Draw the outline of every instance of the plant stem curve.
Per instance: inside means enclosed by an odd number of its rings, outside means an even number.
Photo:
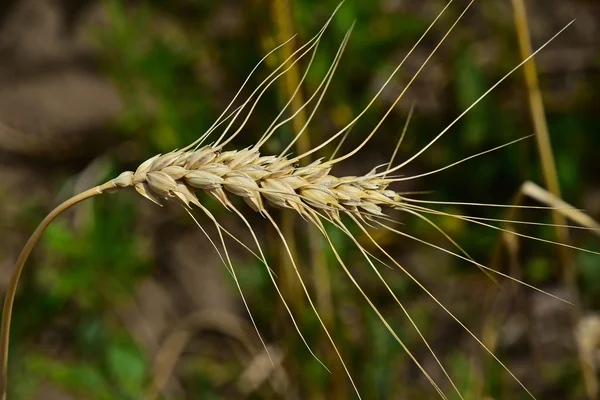
[[[13,306],[19,280],[25,264],[31,252],[50,223],[60,214],[72,206],[84,200],[111,190],[116,190],[119,186],[112,180],[103,184],[87,190],[72,197],[62,203],[49,213],[39,225],[27,241],[16,262],[6,291],[3,308],[0,332],[0,400],[6,400],[7,394],[7,385],[8,359],[10,326]]]

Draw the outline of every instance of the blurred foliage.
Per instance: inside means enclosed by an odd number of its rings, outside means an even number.
[[[46,381],[84,399],[135,399],[149,387],[151,361],[112,309],[130,301],[137,285],[154,273],[146,233],[137,229],[140,217],[135,204],[145,200],[119,195],[94,199],[90,217],[77,227],[67,218],[54,222],[44,236],[43,255],[35,267],[30,269],[17,303],[12,336],[11,379],[14,398],[29,398],[36,385]],[[140,1],[105,0],[105,25],[89,33],[102,55],[104,72],[122,92],[126,107],[113,129],[121,135],[136,142],[144,156],[183,147],[206,131],[237,90],[237,86],[265,52],[275,46],[266,2]],[[326,97],[311,126],[313,144],[325,139],[365,107],[377,88],[431,21],[422,14],[400,7],[386,9],[392,1],[346,1],[324,37],[306,84],[306,93],[312,93],[324,75],[347,28],[357,19],[350,43]],[[332,251],[327,251],[335,313],[334,336],[365,399],[433,397],[434,391],[338,267]],[[473,51],[479,37],[471,24],[463,24],[451,35],[438,58],[451,74],[441,88],[441,108],[419,111],[419,97],[416,116],[411,124],[399,161],[415,153],[518,61],[511,24],[491,26],[503,65],[483,66]],[[477,348],[464,332],[401,273],[376,265],[439,356],[460,389],[473,395],[478,375],[484,379],[484,392],[499,398],[527,398],[501,367]],[[516,73],[505,88],[491,94],[407,172],[425,172],[532,132],[520,87],[523,78]],[[506,203],[526,178],[540,182],[533,140],[524,142],[412,184],[407,190],[436,190],[428,199]],[[437,295],[480,336],[488,312],[493,313],[489,292],[497,290],[478,269],[379,231],[378,240]],[[255,319],[268,340],[284,347],[293,366],[290,377],[301,399],[321,393],[327,398],[330,376],[312,357],[297,336],[295,343],[280,343],[276,334],[287,321],[273,321],[276,295],[263,265],[251,257],[236,260],[237,272]],[[599,129],[598,117],[586,113],[586,104],[564,110],[549,110],[548,118],[565,198],[577,205],[587,187],[592,186],[600,137],[589,133]],[[334,245],[392,327],[427,368],[436,369],[434,362],[417,334],[352,244],[339,230],[329,229]],[[231,387],[245,366],[238,361],[201,349],[183,359],[179,377],[188,398],[238,398]],[[573,352],[545,365],[538,378],[525,373],[525,383],[553,398],[577,398],[583,391]],[[399,107],[382,126],[381,131],[356,159],[347,161],[340,171],[365,172],[388,159],[406,117],[407,107]],[[521,242],[522,278],[543,288],[560,286],[560,275],[550,246]],[[461,221],[431,217],[478,261],[488,262],[499,235],[491,229],[478,229]],[[299,43],[316,33],[336,5],[337,1],[297,0],[292,2]],[[231,147],[243,147],[258,139],[284,101],[275,89],[266,93],[243,132]],[[580,275],[584,307],[599,307],[600,280],[597,256],[578,252],[573,256]],[[307,339],[319,355],[328,344],[306,301],[294,312]],[[391,101],[378,102],[357,124],[343,149],[350,150],[372,129]],[[396,214],[402,224],[397,228],[437,245],[447,244],[425,221]],[[510,367],[528,365],[531,351],[526,344],[499,343],[495,351]],[[444,211],[503,218],[502,210],[454,206]],[[284,130],[265,146],[264,152],[277,152],[291,132]],[[573,243],[599,251],[598,241],[578,232]],[[271,57],[250,82],[255,85],[277,65]],[[522,233],[552,238],[551,228],[519,227]],[[264,384],[251,398],[277,398],[272,389]],[[549,222],[547,214],[522,212],[518,218]],[[411,78],[401,71],[393,87],[394,94]],[[28,210],[32,227],[43,215],[42,210]],[[207,206],[218,218],[226,213],[213,202]],[[447,24],[433,29],[439,38]],[[369,240],[353,229],[365,247]],[[501,271],[514,274],[503,260]],[[513,305],[510,313],[526,312]],[[333,149],[328,147],[319,156],[327,156]],[[427,82],[428,68],[419,80]],[[230,291],[238,291],[231,279]],[[131,166],[117,165],[115,171]],[[487,8],[485,1],[475,7]]]

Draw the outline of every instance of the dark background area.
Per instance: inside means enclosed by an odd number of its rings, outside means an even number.
[[[177,206],[158,207],[129,190],[92,199],[71,209],[53,223],[26,266],[15,305],[11,341],[9,389],[13,399],[136,399],[149,392],[155,379],[170,376],[161,393],[164,399],[353,398],[354,393],[299,287],[286,281],[280,244],[262,217],[244,210],[282,280],[282,288],[313,351],[331,368],[331,375],[308,353],[282,306],[262,264],[233,242],[229,249],[251,311],[278,367],[274,373],[232,280],[210,243],[189,217]],[[186,146],[202,134],[221,113],[258,60],[281,41],[278,32],[282,25],[297,34],[293,47],[313,37],[336,7],[337,1],[121,1],[16,0],[0,2],[0,285],[4,289],[15,261],[28,236],[51,208],[64,199],[134,168],[150,156]],[[582,300],[578,308],[499,277],[497,286],[476,267],[432,248],[381,230],[373,233],[380,243],[480,338],[539,399],[587,399],[596,382],[597,345],[600,341],[600,256],[569,250],[569,258],[578,278],[575,289],[564,286],[556,246],[523,239],[503,244],[500,232],[447,217],[434,220],[476,260],[563,298]],[[535,58],[564,200],[600,220],[600,182],[598,177],[600,57],[600,3],[590,0],[526,0],[533,45],[537,48],[574,18],[576,22]],[[364,174],[389,160],[413,101],[416,109],[397,161],[411,157],[520,60],[510,0],[476,1],[366,147],[332,171],[337,176]],[[306,99],[317,88],[348,28],[356,19],[356,26],[330,88],[308,128],[312,146],[330,137],[361,111],[446,3],[432,0],[346,0],[326,32],[302,91]],[[334,338],[364,399],[436,398],[435,390],[381,323],[322,242],[326,267],[313,266],[305,222],[296,217],[288,231],[295,235],[300,269],[310,290],[325,297]],[[380,271],[404,305],[463,394],[469,398],[509,399],[528,398],[526,392],[468,333],[401,272],[381,267]],[[408,176],[440,168],[462,158],[533,133],[522,70],[517,71],[425,153],[399,172]],[[397,184],[395,190],[429,192],[415,196],[421,199],[508,204],[526,179],[543,184],[535,142],[532,138],[428,177]],[[455,394],[425,345],[352,242],[333,230],[330,235],[360,284],[403,341],[449,397]],[[350,151],[370,132],[467,3],[456,1],[349,135],[341,151]],[[255,143],[288,99],[282,85],[274,84],[259,103],[243,132],[228,147],[239,149]],[[452,248],[440,233],[421,220],[392,211],[398,229],[436,245]],[[250,245],[253,240],[240,220],[205,196],[201,199],[227,229]],[[438,206],[446,212],[505,219],[505,208]],[[260,151],[278,155],[294,133],[288,123]],[[600,240],[590,232],[571,230],[570,244],[600,252]],[[266,60],[247,87],[257,86],[280,62],[277,55]],[[553,240],[555,231],[548,227],[519,225],[520,233]],[[515,218],[550,224],[548,211],[522,209]],[[353,230],[360,242],[373,252],[365,236]],[[317,154],[329,158],[335,144]],[[199,218],[210,231],[210,220]]]

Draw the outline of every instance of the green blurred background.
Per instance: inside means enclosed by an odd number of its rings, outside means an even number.
[[[11,399],[137,399],[153,393],[156,382],[162,382],[159,399],[355,399],[350,383],[293,276],[274,231],[263,218],[243,208],[267,253],[308,344],[332,372],[328,373],[307,351],[281,304],[262,264],[234,242],[227,242],[248,305],[278,367],[274,372],[245,310],[235,285],[207,238],[179,207],[158,207],[128,190],[79,204],[52,223],[26,267],[15,306],[11,340],[9,394]],[[26,239],[53,206],[72,195],[134,168],[149,156],[182,147],[199,137],[219,116],[255,64],[289,32],[298,34],[291,47],[298,47],[317,32],[338,4],[336,0],[168,1],[127,1],[11,0],[0,4],[0,132],[1,286],[5,289],[13,263]],[[499,232],[454,219],[433,219],[476,260],[564,298],[582,303],[575,308],[502,278],[495,284],[476,267],[425,245],[382,231],[372,232],[380,243],[478,336],[539,399],[587,399],[595,384],[596,346],[600,341],[600,256],[569,250],[568,257],[578,279],[574,288],[564,285],[556,246],[525,240],[502,242]],[[527,1],[533,44],[538,47],[573,18],[578,21],[537,57],[542,91],[564,199],[600,219],[599,134],[600,7],[596,1]],[[363,174],[389,160],[413,101],[416,109],[397,159],[403,161],[420,149],[495,82],[520,61],[510,0],[485,0],[474,4],[365,148],[332,171],[337,176]],[[356,19],[356,25],[330,88],[307,130],[312,146],[330,137],[361,111],[446,3],[434,0],[346,0],[325,33],[302,92],[307,99],[318,86],[347,30]],[[364,399],[436,398],[436,392],[345,275],[325,243],[313,239],[302,220],[275,214],[295,244],[299,266]],[[377,266],[466,398],[513,399],[528,398],[526,391],[445,312],[400,271]],[[533,138],[426,178],[407,181],[394,187],[422,199],[509,204],[524,181],[543,182]],[[407,176],[430,171],[481,151],[533,133],[522,71],[518,71],[453,127],[444,138],[399,173]],[[414,328],[350,240],[332,228],[331,238],[358,282],[410,350],[450,398],[458,398]],[[351,151],[369,133],[467,3],[455,2],[356,126],[341,149]],[[264,96],[241,133],[228,148],[244,148],[257,141],[290,96],[279,81]],[[391,213],[401,230],[433,244],[452,249],[444,237],[424,221],[401,213]],[[204,195],[201,199],[226,228],[254,249],[252,238],[240,220]],[[506,217],[506,209],[440,205],[442,211],[496,218]],[[295,128],[287,123],[262,149],[263,154],[279,154],[292,136]],[[587,231],[571,231],[571,244],[600,252],[599,239]],[[281,63],[281,52],[267,59],[248,83],[253,88]],[[522,210],[513,217],[536,222],[552,222],[546,211]],[[553,228],[522,225],[518,232],[553,240]],[[369,251],[377,251],[357,229],[352,230]],[[208,218],[197,217],[216,240]],[[317,155],[329,158],[337,142]],[[309,58],[300,62],[300,75]]]

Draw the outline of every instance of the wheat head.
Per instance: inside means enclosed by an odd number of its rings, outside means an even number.
[[[360,114],[328,139],[305,153],[294,157],[286,155],[313,117],[330,83],[352,30],[348,30],[322,82],[301,108],[316,103],[303,128],[279,155],[261,155],[260,149],[279,127],[293,119],[297,112],[285,120],[279,121],[292,99],[284,107],[258,142],[253,146],[240,150],[225,150],[226,145],[243,130],[254,108],[267,89],[303,57],[312,54],[306,71],[294,93],[298,92],[310,67],[320,40],[335,12],[315,37],[299,48],[261,83],[239,107],[224,118],[233,101],[208,131],[188,147],[152,157],[144,162],[134,171],[126,171],[110,182],[116,188],[134,187],[138,193],[160,206],[164,200],[173,200],[182,205],[191,216],[194,206],[202,210],[216,226],[225,255],[220,255],[230,271],[243,298],[243,293],[222,236],[224,229],[202,204],[196,193],[201,190],[215,199],[225,208],[236,213],[250,230],[259,252],[257,256],[264,264],[301,338],[315,358],[278,287],[253,229],[231,200],[231,196],[241,197],[252,210],[265,216],[278,232],[313,310],[336,352],[359,398],[360,393],[333,339],[322,320],[303,281],[284,236],[270,213],[271,208],[287,209],[298,214],[309,223],[314,224],[326,239],[340,265],[388,330],[425,376],[442,399],[448,397],[405,345],[357,282],[327,235],[324,223],[331,223],[349,237],[398,304],[434,358],[458,396],[463,397],[454,382],[406,309],[375,267],[373,261],[393,264],[421,288],[452,318],[463,328],[533,397],[524,384],[449,310],[374,239],[368,228],[383,229],[422,242],[473,264],[490,276],[501,276],[554,297],[540,289],[481,264],[473,259],[437,225],[427,215],[443,215],[520,236],[573,248],[568,244],[535,238],[489,224],[486,219],[445,213],[428,208],[427,201],[412,199],[391,188],[392,183],[431,175],[473,158],[512,144],[523,138],[460,160],[443,168],[414,176],[398,177],[393,174],[421,155],[497,86],[556,37],[552,38],[492,86],[422,149],[401,164],[392,165],[398,146],[384,171],[382,165],[361,176],[338,176],[332,171],[336,164],[356,154],[373,136],[426,64],[470,7],[473,1],[468,4],[379,122],[359,146],[346,154],[328,160],[320,159],[304,166],[298,163],[305,157],[321,149],[349,131],[356,122],[371,106],[410,54],[450,5],[450,1]],[[433,245],[392,227],[385,211],[392,209],[415,215],[440,231],[455,246],[455,252]],[[357,226],[385,258],[381,261],[367,251],[350,232],[343,216]],[[216,128],[228,120],[228,126],[212,145],[201,145]],[[234,132],[229,131],[247,107],[247,114]],[[261,336],[244,298],[244,302],[257,333]],[[521,223],[519,221],[495,220],[499,222]],[[412,114],[411,110],[402,138]]]
[[[399,194],[387,188],[392,180],[374,176],[374,172],[361,176],[349,176],[340,178],[330,174],[331,166],[319,160],[301,168],[285,157],[263,156],[256,150],[248,149],[222,152],[210,146],[205,146],[195,151],[177,151],[153,157],[141,164],[135,172],[127,171],[112,181],[118,187],[134,186],[138,193],[160,205],[162,199],[172,199],[180,202],[187,207],[200,204],[194,190],[201,190],[213,197],[229,210],[232,205],[229,195],[240,196],[256,212],[265,213],[267,205],[293,210],[308,218],[315,213],[323,213],[335,220],[339,219],[339,213],[354,213],[361,216],[382,216],[382,207],[398,207],[401,199]]]

